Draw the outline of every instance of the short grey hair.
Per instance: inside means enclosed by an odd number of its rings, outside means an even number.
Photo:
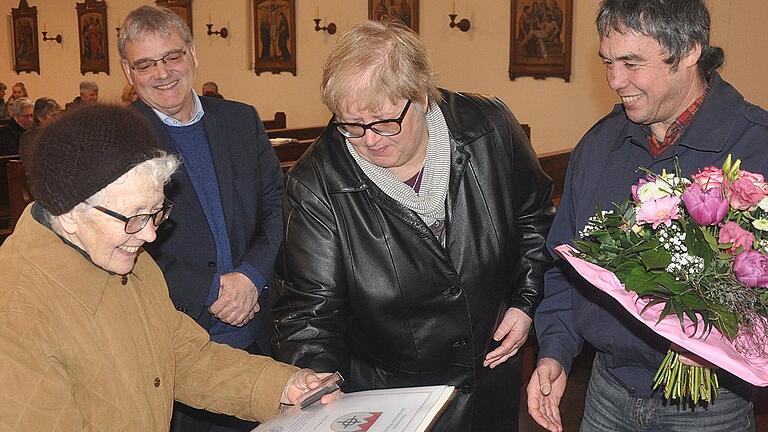
[[[178,32],[185,44],[190,44],[194,42],[190,31],[186,23],[174,12],[170,9],[148,5],[144,5],[137,8],[130,12],[120,28],[118,40],[118,49],[121,59],[126,59],[126,45],[138,40],[147,35],[161,35],[168,38],[174,30]]]
[[[24,110],[29,107],[34,107],[34,104],[31,99],[24,97],[18,99],[13,101],[9,107],[9,111],[10,115],[14,117],[22,115]]]
[[[162,150],[157,150],[157,156],[142,162],[136,165],[117,179],[76,206],[75,209],[83,210],[97,205],[101,205],[105,203],[107,194],[111,185],[118,184],[137,177],[143,177],[149,179],[153,187],[157,188],[161,188],[170,181],[171,176],[176,170],[180,164],[179,158]]]
[[[87,91],[94,91],[98,92],[99,88],[97,84],[93,81],[82,81],[79,85],[79,90],[81,94]]]

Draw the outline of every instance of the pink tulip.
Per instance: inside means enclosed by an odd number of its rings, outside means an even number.
[[[749,251],[752,247],[754,240],[754,235],[740,227],[737,223],[730,221],[721,227],[718,236],[718,241],[720,244],[733,243],[732,247],[726,251],[727,253],[734,254],[739,247],[743,247],[743,251]]]
[[[641,224],[646,223],[651,224],[653,229],[656,229],[659,225],[663,224],[669,227],[673,220],[679,219],[679,207],[681,200],[679,196],[668,196],[661,198],[647,201],[641,204],[638,209],[636,215],[636,223]]]
[[[727,213],[729,204],[727,200],[722,196],[722,192],[719,186],[712,188],[706,188],[696,183],[692,183],[686,189],[682,196],[682,199],[688,212],[695,222],[700,226],[704,226],[713,225],[721,222]]]
[[[749,287],[768,287],[768,256],[753,250],[749,250],[741,253],[734,258],[732,268],[737,279],[745,285]]]
[[[698,184],[702,189],[706,191],[713,188],[720,187],[723,181],[723,174],[722,169],[713,166],[709,166],[702,169],[691,177],[693,183]]]

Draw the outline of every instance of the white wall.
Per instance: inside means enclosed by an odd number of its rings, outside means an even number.
[[[421,35],[428,46],[442,86],[452,89],[496,94],[506,102],[521,122],[531,124],[534,147],[541,153],[571,148],[591,124],[608,112],[617,99],[605,83],[602,66],[597,56],[598,43],[594,28],[594,17],[599,0],[574,0],[574,25],[571,82],[556,78],[537,80],[526,76],[513,81],[508,78],[510,2],[498,0],[456,0],[457,13],[472,20],[472,29],[466,34],[448,27],[449,0],[421,0],[419,27]],[[215,80],[226,97],[252,103],[266,119],[276,111],[286,111],[289,127],[317,126],[326,122],[330,113],[319,103],[319,84],[323,60],[341,33],[367,17],[367,0],[297,0],[297,77],[288,73],[255,75],[248,67],[251,57],[250,0],[193,0],[194,30],[198,54],[201,64],[197,72],[196,89],[205,81]],[[102,100],[118,101],[124,81],[117,54],[115,26],[136,6],[153,2],[146,0],[107,0],[109,25],[110,75],[102,74],[81,76],[79,69],[75,0],[28,0],[30,6],[38,6],[38,29],[63,34],[64,44],[40,41],[41,74],[16,74],[13,70],[11,46],[10,9],[18,6],[18,0],[0,0],[0,81],[10,85],[17,81],[25,81],[31,97],[52,96],[62,104],[76,96],[78,82],[87,78],[100,84]],[[763,78],[768,65],[765,47],[768,43],[768,33],[764,27],[768,19],[768,0],[708,0],[713,19],[712,40],[726,50],[726,64],[722,72],[749,100],[768,107],[768,89]],[[312,17],[317,6],[324,23],[329,19],[337,24],[339,32],[332,36],[314,31]],[[216,28],[226,25],[232,35],[227,39],[205,35],[205,26],[210,13]]]

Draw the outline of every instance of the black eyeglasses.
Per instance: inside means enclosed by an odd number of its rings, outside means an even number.
[[[155,71],[157,66],[157,62],[161,61],[168,66],[173,66],[182,62],[186,53],[186,50],[178,49],[169,52],[160,58],[156,59],[144,59],[130,65],[131,69],[140,74],[147,74]]]
[[[140,214],[128,217],[101,206],[93,206],[92,208],[124,222],[126,223],[124,229],[127,234],[134,234],[140,232],[147,224],[150,218],[155,226],[159,226],[169,218],[174,205],[172,202],[166,199],[162,208],[154,213]]]
[[[401,125],[411,104],[409,99],[399,117],[395,119],[386,119],[373,122],[367,124],[357,123],[353,123],[333,122],[339,132],[347,138],[359,138],[365,136],[365,131],[369,129],[375,133],[382,136],[393,136],[401,133]]]

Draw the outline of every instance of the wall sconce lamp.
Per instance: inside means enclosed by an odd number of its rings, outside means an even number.
[[[55,41],[60,44],[62,43],[62,38],[61,34],[59,34],[54,37],[47,37],[48,32],[46,31],[42,31],[43,39],[43,41]]]
[[[326,26],[321,26],[318,24],[322,21],[321,20],[320,18],[316,18],[312,20],[314,20],[315,24],[314,30],[317,31],[327,31],[329,35],[332,35],[336,33],[337,29],[336,24],[334,23],[330,23]]]
[[[326,26],[320,26],[321,19],[319,12],[319,6],[316,6],[315,11],[315,17],[313,20],[315,23],[314,31],[327,31],[329,35],[335,34],[337,30],[336,24],[331,22]]]
[[[225,27],[223,27],[219,30],[215,30],[217,31],[212,30],[213,25],[211,22],[211,16],[209,13],[209,22],[210,23],[206,24],[207,30],[207,35],[211,36],[212,35],[219,35],[223,38],[227,38],[228,36],[228,29]]]
[[[449,27],[452,28],[457,28],[463,32],[467,32],[470,29],[471,25],[470,21],[466,18],[461,19],[457,24],[455,21],[456,17],[457,17],[455,5],[455,0],[451,0],[451,12],[449,15],[450,20]]]

